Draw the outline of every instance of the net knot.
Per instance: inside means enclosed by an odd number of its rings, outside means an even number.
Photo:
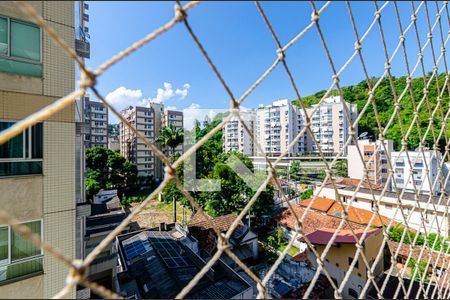
[[[374,205],[372,209],[372,210],[374,213],[378,213],[379,212],[379,208],[377,204],[375,202]]]
[[[96,76],[94,72],[87,68],[86,67],[84,72],[84,70],[81,70],[81,76],[80,86],[83,88],[90,87],[94,87],[96,83]]]
[[[258,292],[264,295],[266,295],[266,288],[260,283],[262,282],[257,282],[257,288]]]
[[[230,247],[224,234],[221,234],[218,239],[217,248],[219,251],[223,251],[229,248]]]
[[[362,48],[362,46],[359,40],[357,42],[356,40],[354,47],[356,51],[360,51]]]
[[[66,279],[66,284],[78,283],[83,282],[86,277],[87,273],[87,268],[82,264],[82,260],[77,259],[73,261],[73,266],[74,267],[70,268],[69,273]]]
[[[376,11],[374,15],[377,21],[378,20],[381,18],[381,13],[378,11]]]
[[[320,15],[316,12],[318,11],[313,11],[313,13],[311,15],[311,20],[313,23],[317,23],[319,21],[320,17]]]
[[[432,35],[433,37],[432,32],[429,32],[427,35],[428,40],[429,39],[432,39]]]
[[[400,38],[400,42],[403,43],[405,42],[405,35],[403,34],[401,34],[399,38]]]
[[[406,83],[409,85],[410,85],[412,80],[411,75],[408,75],[406,79]]]
[[[421,50],[418,54],[419,59],[422,60],[423,58],[423,54]]]
[[[392,65],[388,62],[385,63],[385,68],[386,70],[390,70],[391,66]]]
[[[333,80],[335,84],[339,83],[340,80],[338,75],[336,74],[335,73],[332,77]]]
[[[169,165],[165,167],[165,173],[166,175],[169,179],[177,177],[176,176],[176,170],[171,166]]]
[[[416,22],[417,18],[416,14],[413,13],[411,16],[411,20],[412,22]]]
[[[429,92],[427,88],[424,88],[423,93],[424,95],[428,95]]]
[[[184,21],[187,17],[187,13],[186,12],[182,7],[182,6],[177,3],[175,6],[175,18],[176,22]]]
[[[276,52],[277,52],[278,59],[281,61],[284,61],[285,57],[285,54],[282,48],[278,48]]]
[[[446,52],[446,50],[445,46],[442,46],[441,48],[441,52],[444,53]]]

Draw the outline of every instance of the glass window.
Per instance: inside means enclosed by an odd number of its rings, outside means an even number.
[[[24,238],[19,234],[12,231],[11,234],[11,260],[13,261],[35,256],[41,254],[41,249],[37,248],[30,240]],[[41,233],[41,221],[33,221],[35,222],[24,223],[32,232],[32,233],[40,235]]]
[[[8,55],[8,20],[5,18],[0,17],[0,54]]]
[[[1,145],[0,146],[0,159],[5,158],[23,158],[24,156],[24,142],[23,133],[22,133],[17,136],[9,140],[5,143]],[[0,122],[0,132],[10,127],[15,123],[12,122]]]
[[[4,226],[6,227],[0,227],[0,265],[4,264],[3,263],[3,262],[7,262],[8,258],[8,227]]]
[[[39,62],[40,60],[40,28],[33,25],[11,20],[11,56],[18,57],[35,61]]]

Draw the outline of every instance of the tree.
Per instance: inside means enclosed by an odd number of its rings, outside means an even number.
[[[277,233],[278,244],[281,244],[283,241],[283,232],[280,226],[279,228],[278,226]]]
[[[171,124],[167,127],[165,127],[160,129],[158,138],[156,140],[157,143],[163,147],[167,147],[171,150],[171,154],[174,155],[176,147],[183,143],[184,137],[184,132],[182,128],[176,128]]]
[[[229,165],[224,162],[232,155],[235,155],[252,173],[254,169],[252,161],[246,156],[237,152],[228,152],[221,155],[214,168],[211,178],[220,180],[221,186],[220,192],[203,192],[203,198],[207,198],[206,205],[207,211],[214,216],[222,215],[232,213],[239,213],[256,193],[246,183]],[[252,206],[250,211],[252,215],[257,217],[270,212],[273,208],[274,196],[274,190],[272,185],[268,184],[265,191],[261,192],[254,204]],[[265,174],[256,172],[252,179],[260,182],[264,180]]]
[[[300,170],[301,172],[300,163],[298,160],[293,160],[295,161],[292,161],[289,171],[290,178],[294,180],[299,180],[300,176]]]
[[[100,189],[117,189],[120,199],[125,194],[130,194],[136,190],[137,186],[137,166],[129,161],[128,161],[119,153],[103,147],[95,147],[86,149],[86,162],[87,172],[86,187],[88,200],[92,198]]]

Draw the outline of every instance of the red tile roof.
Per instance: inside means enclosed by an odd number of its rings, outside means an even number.
[[[412,246],[412,250],[410,244],[404,244],[400,245],[399,243],[394,241],[388,240],[388,245],[392,253],[396,253],[397,249],[400,247],[398,256],[406,259],[412,251],[412,256],[416,261],[420,258],[426,262],[430,261],[430,267],[434,267],[434,265],[443,268],[448,268],[450,263],[450,254],[439,253],[438,251],[432,251],[425,248],[423,251],[422,256],[419,255],[422,250],[422,246]]]
[[[313,203],[311,207],[313,209],[318,210],[323,212],[327,212],[330,207],[335,203],[335,200],[327,198],[321,197],[317,197],[315,201]],[[300,203],[301,206],[306,207],[308,206],[313,199],[313,197],[310,198],[301,202]]]
[[[338,227],[342,219],[338,217],[329,216],[310,209],[303,220],[302,227],[304,234],[308,234],[313,232],[320,228],[327,228],[334,229]],[[277,221],[282,225],[287,227],[295,231],[296,218],[289,209],[285,209],[276,217]],[[294,205],[293,209],[297,217],[301,218],[304,213],[307,210],[299,205]],[[363,229],[366,227],[361,225],[352,223],[349,227],[349,223],[344,223],[343,229],[350,229],[350,227],[355,230],[358,229]]]
[[[335,232],[335,229],[325,228],[321,228],[307,235],[308,238],[312,244],[319,245],[326,245],[330,241],[332,237]],[[338,243],[353,244],[357,242],[355,235],[359,240],[365,231],[363,230],[354,230],[354,236],[351,230],[340,230],[336,236],[334,240],[333,245]],[[372,235],[377,234],[382,231],[379,229],[372,229],[367,231],[365,238],[367,238]],[[298,239],[300,242],[304,242],[306,238],[302,237]]]
[[[308,252],[304,251],[300,253],[299,253],[290,259],[291,261],[298,262],[307,262],[309,261],[307,257],[307,253]]]
[[[368,210],[363,209],[345,205],[348,213],[348,220],[360,224],[364,225],[368,225],[373,215],[375,214],[375,216],[370,226],[378,227],[382,227],[382,223],[388,226],[390,219],[386,217],[377,215],[373,212]],[[328,215],[332,215],[341,216],[343,211],[343,207],[341,203],[334,201],[334,203],[331,207],[327,212]],[[380,217],[382,218],[380,222]]]
[[[209,217],[211,218],[213,224],[222,232],[224,232],[228,230],[237,217],[237,215],[235,214],[229,214],[221,216],[220,216],[213,218]],[[198,227],[204,230],[208,229],[212,229],[212,227],[208,221],[206,220],[204,216],[199,213],[196,213],[193,217],[190,224],[189,223],[189,227]],[[240,220],[239,225],[243,225],[242,220],[241,222]]]

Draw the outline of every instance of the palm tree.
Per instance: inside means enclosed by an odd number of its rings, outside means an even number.
[[[182,128],[176,128],[171,124],[167,127],[161,128],[159,132],[159,136],[155,141],[163,147],[169,147],[171,151],[171,155],[175,155],[175,149],[183,142],[184,138],[184,133]]]

